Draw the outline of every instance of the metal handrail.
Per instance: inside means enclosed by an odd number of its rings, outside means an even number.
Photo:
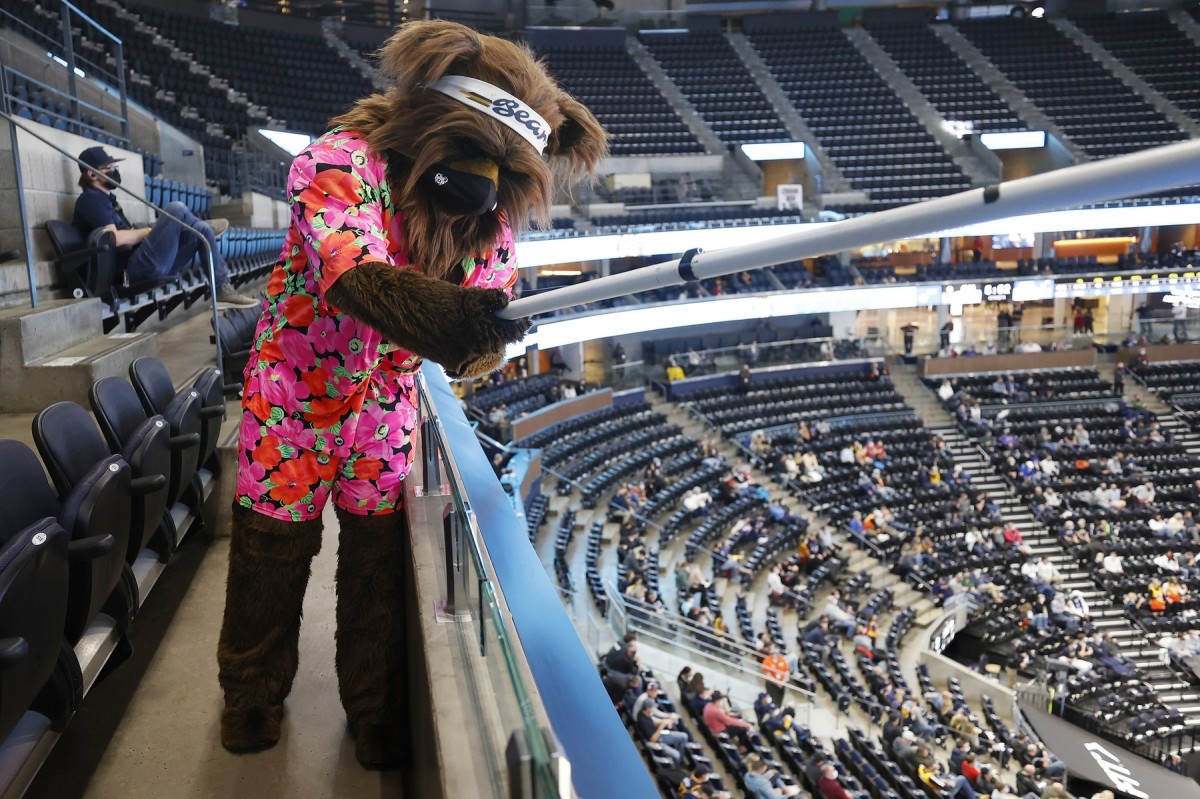
[[[657,636],[664,641],[694,653],[724,662],[739,671],[761,677],[779,685],[785,685],[803,695],[811,701],[815,699],[815,694],[798,686],[765,677],[760,669],[748,667],[744,660],[757,661],[758,651],[737,641],[731,633],[721,637],[711,629],[699,625],[687,618],[670,611],[665,612],[619,593],[612,584],[606,584],[610,605],[618,605],[624,609],[626,619],[655,619],[663,622],[658,625],[647,625],[645,629],[638,629],[639,633],[665,629],[668,633]],[[732,656],[728,659],[721,658],[715,653],[689,646],[669,634],[675,632],[669,625],[675,625],[685,629],[702,642],[709,642],[719,650]],[[636,616],[628,614],[631,607],[642,615]]]
[[[25,250],[30,288],[31,306],[37,308],[37,289],[36,276],[33,264],[29,225],[25,223],[26,219],[26,209],[20,175],[21,171],[18,144],[18,130],[28,134],[83,169],[91,169],[90,166],[34,130],[19,122],[17,118],[6,112],[0,111],[0,116],[12,125],[12,140],[18,185],[18,201],[25,242]],[[125,186],[115,184],[114,188],[139,203],[174,221],[197,238],[206,269],[212,313],[216,368],[223,373],[223,358],[221,345],[220,318],[218,305],[215,266],[212,249],[203,233],[157,205],[139,196]]]

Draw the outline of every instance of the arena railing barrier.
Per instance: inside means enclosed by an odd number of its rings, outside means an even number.
[[[464,668],[438,679],[452,681],[456,701],[486,712],[476,716],[478,738],[465,742],[480,750],[455,756],[484,758],[491,778],[490,797],[656,796],[652,779],[598,678],[594,654],[585,648],[536,552],[529,546],[528,533],[497,478],[445,376],[435,364],[427,364],[418,375],[420,415],[420,451],[406,496],[410,514],[423,513],[424,523],[413,523],[414,555],[431,550],[444,584],[435,606],[438,621],[450,625],[448,635],[459,640]]]
[[[216,368],[223,373],[223,358],[220,337],[220,316],[218,307],[215,268],[212,250],[205,236],[197,229],[187,224],[161,207],[139,196],[125,186],[116,183],[113,188],[139,204],[153,209],[157,214],[170,218],[197,238],[206,276],[209,284],[209,298],[212,309],[214,354]],[[80,160],[7,112],[0,112],[0,119],[6,120],[10,125],[14,162],[19,166],[20,162],[19,145],[19,133],[25,133],[56,152],[66,160],[84,169],[90,169],[89,165]],[[36,308],[38,304],[36,276],[33,263],[31,230],[27,222],[27,214],[21,170],[17,168],[15,172],[19,215],[23,232],[28,275],[31,307]]]
[[[757,658],[758,651],[738,642],[731,633],[718,637],[712,630],[677,614],[664,612],[646,604],[620,594],[612,584],[606,584],[610,610],[609,621],[618,640],[628,632],[636,632],[639,638],[651,642],[673,661],[672,667],[694,666],[701,662],[712,662],[735,674],[755,688],[734,689],[731,695],[744,707],[752,707],[760,687],[767,682]],[[811,723],[811,713],[815,700],[815,694],[789,682],[769,681],[785,689],[785,706],[791,704],[797,710],[797,720],[807,726]]]
[[[506,319],[529,317],[569,307],[803,259],[899,239],[925,237],[1017,215],[1033,215],[1059,209],[1150,193],[1200,182],[1200,140],[1192,140],[1006,182],[838,222],[819,224],[765,241],[706,252],[694,247],[677,259],[515,300],[497,314]]]

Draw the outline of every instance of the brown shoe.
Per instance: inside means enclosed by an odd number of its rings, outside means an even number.
[[[215,238],[220,238],[229,229],[229,220],[222,218],[217,218],[208,220],[209,225],[213,231]]]
[[[257,307],[262,303],[260,299],[246,296],[237,292],[230,283],[218,289],[217,296],[218,308],[224,309],[235,308],[252,308]]]

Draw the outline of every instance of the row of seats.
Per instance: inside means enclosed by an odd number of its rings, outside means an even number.
[[[536,51],[564,87],[588,107],[613,136],[609,151],[615,156],[662,154],[700,154],[705,149],[639,66],[624,49],[591,47],[543,46]],[[642,136],[635,135],[646,125],[654,126],[653,132]]]
[[[326,131],[329,119],[344,111],[356,99],[374,92],[371,82],[330,47],[320,35],[309,35],[276,29],[272,30],[246,25],[233,25],[143,6],[137,10],[142,18],[229,82],[235,89],[245,93],[253,103],[268,109],[271,115],[293,129],[317,136]],[[304,53],[305,70],[323,77],[317,81],[296,81],[294,68],[278,58],[278,53]]]
[[[155,205],[162,207],[171,202],[181,202],[195,215],[202,219],[209,219],[212,202],[212,195],[206,187],[192,186],[158,177],[152,177],[146,172],[145,183],[146,199]]]
[[[103,323],[106,334],[122,322],[126,332],[132,332],[153,315],[164,320],[178,306],[188,308],[197,301],[204,301],[209,295],[208,281],[200,263],[172,277],[132,283],[120,271],[111,234],[99,230],[86,241],[73,224],[64,220],[52,220],[46,223],[46,230],[57,259],[59,270],[69,291],[77,298],[96,297],[103,301]],[[283,231],[240,228],[230,228],[218,241],[219,253],[224,257],[233,285],[240,285],[264,277],[274,265],[282,248]]]
[[[185,536],[203,526],[202,507],[220,470],[215,449],[225,407],[219,372],[204,369],[194,382],[177,391],[162,362],[143,356],[130,365],[131,383],[115,376],[93,384],[90,397],[94,417],[74,402],[59,402],[41,411],[33,421],[33,434],[42,462],[20,441],[0,441],[6,468],[0,478],[7,506],[0,528],[4,552],[0,596],[0,636],[4,669],[0,669],[0,738],[5,790],[24,790],[14,784],[20,771],[35,773],[37,764],[24,762],[49,751],[30,744],[60,734],[98,678],[113,670],[131,652],[125,636],[164,565],[168,563]],[[107,636],[117,643],[98,649],[81,640]]]
[[[1187,135],[1055,27],[1036,19],[1002,19],[960,21],[957,28],[976,46],[1086,153],[1094,158],[1104,158],[1183,140]]]

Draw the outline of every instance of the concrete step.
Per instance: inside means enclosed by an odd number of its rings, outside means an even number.
[[[17,365],[24,366],[96,337],[102,330],[102,303],[98,298],[79,300],[55,300],[43,303],[36,308],[16,307],[0,311],[0,369],[7,369]]]
[[[89,389],[95,381],[108,376],[127,377],[129,364],[138,357],[158,354],[156,333],[118,333],[108,336],[97,336],[25,365],[4,368],[6,379],[0,382],[0,407],[7,411],[35,412],[57,401],[73,401],[87,406]]]

